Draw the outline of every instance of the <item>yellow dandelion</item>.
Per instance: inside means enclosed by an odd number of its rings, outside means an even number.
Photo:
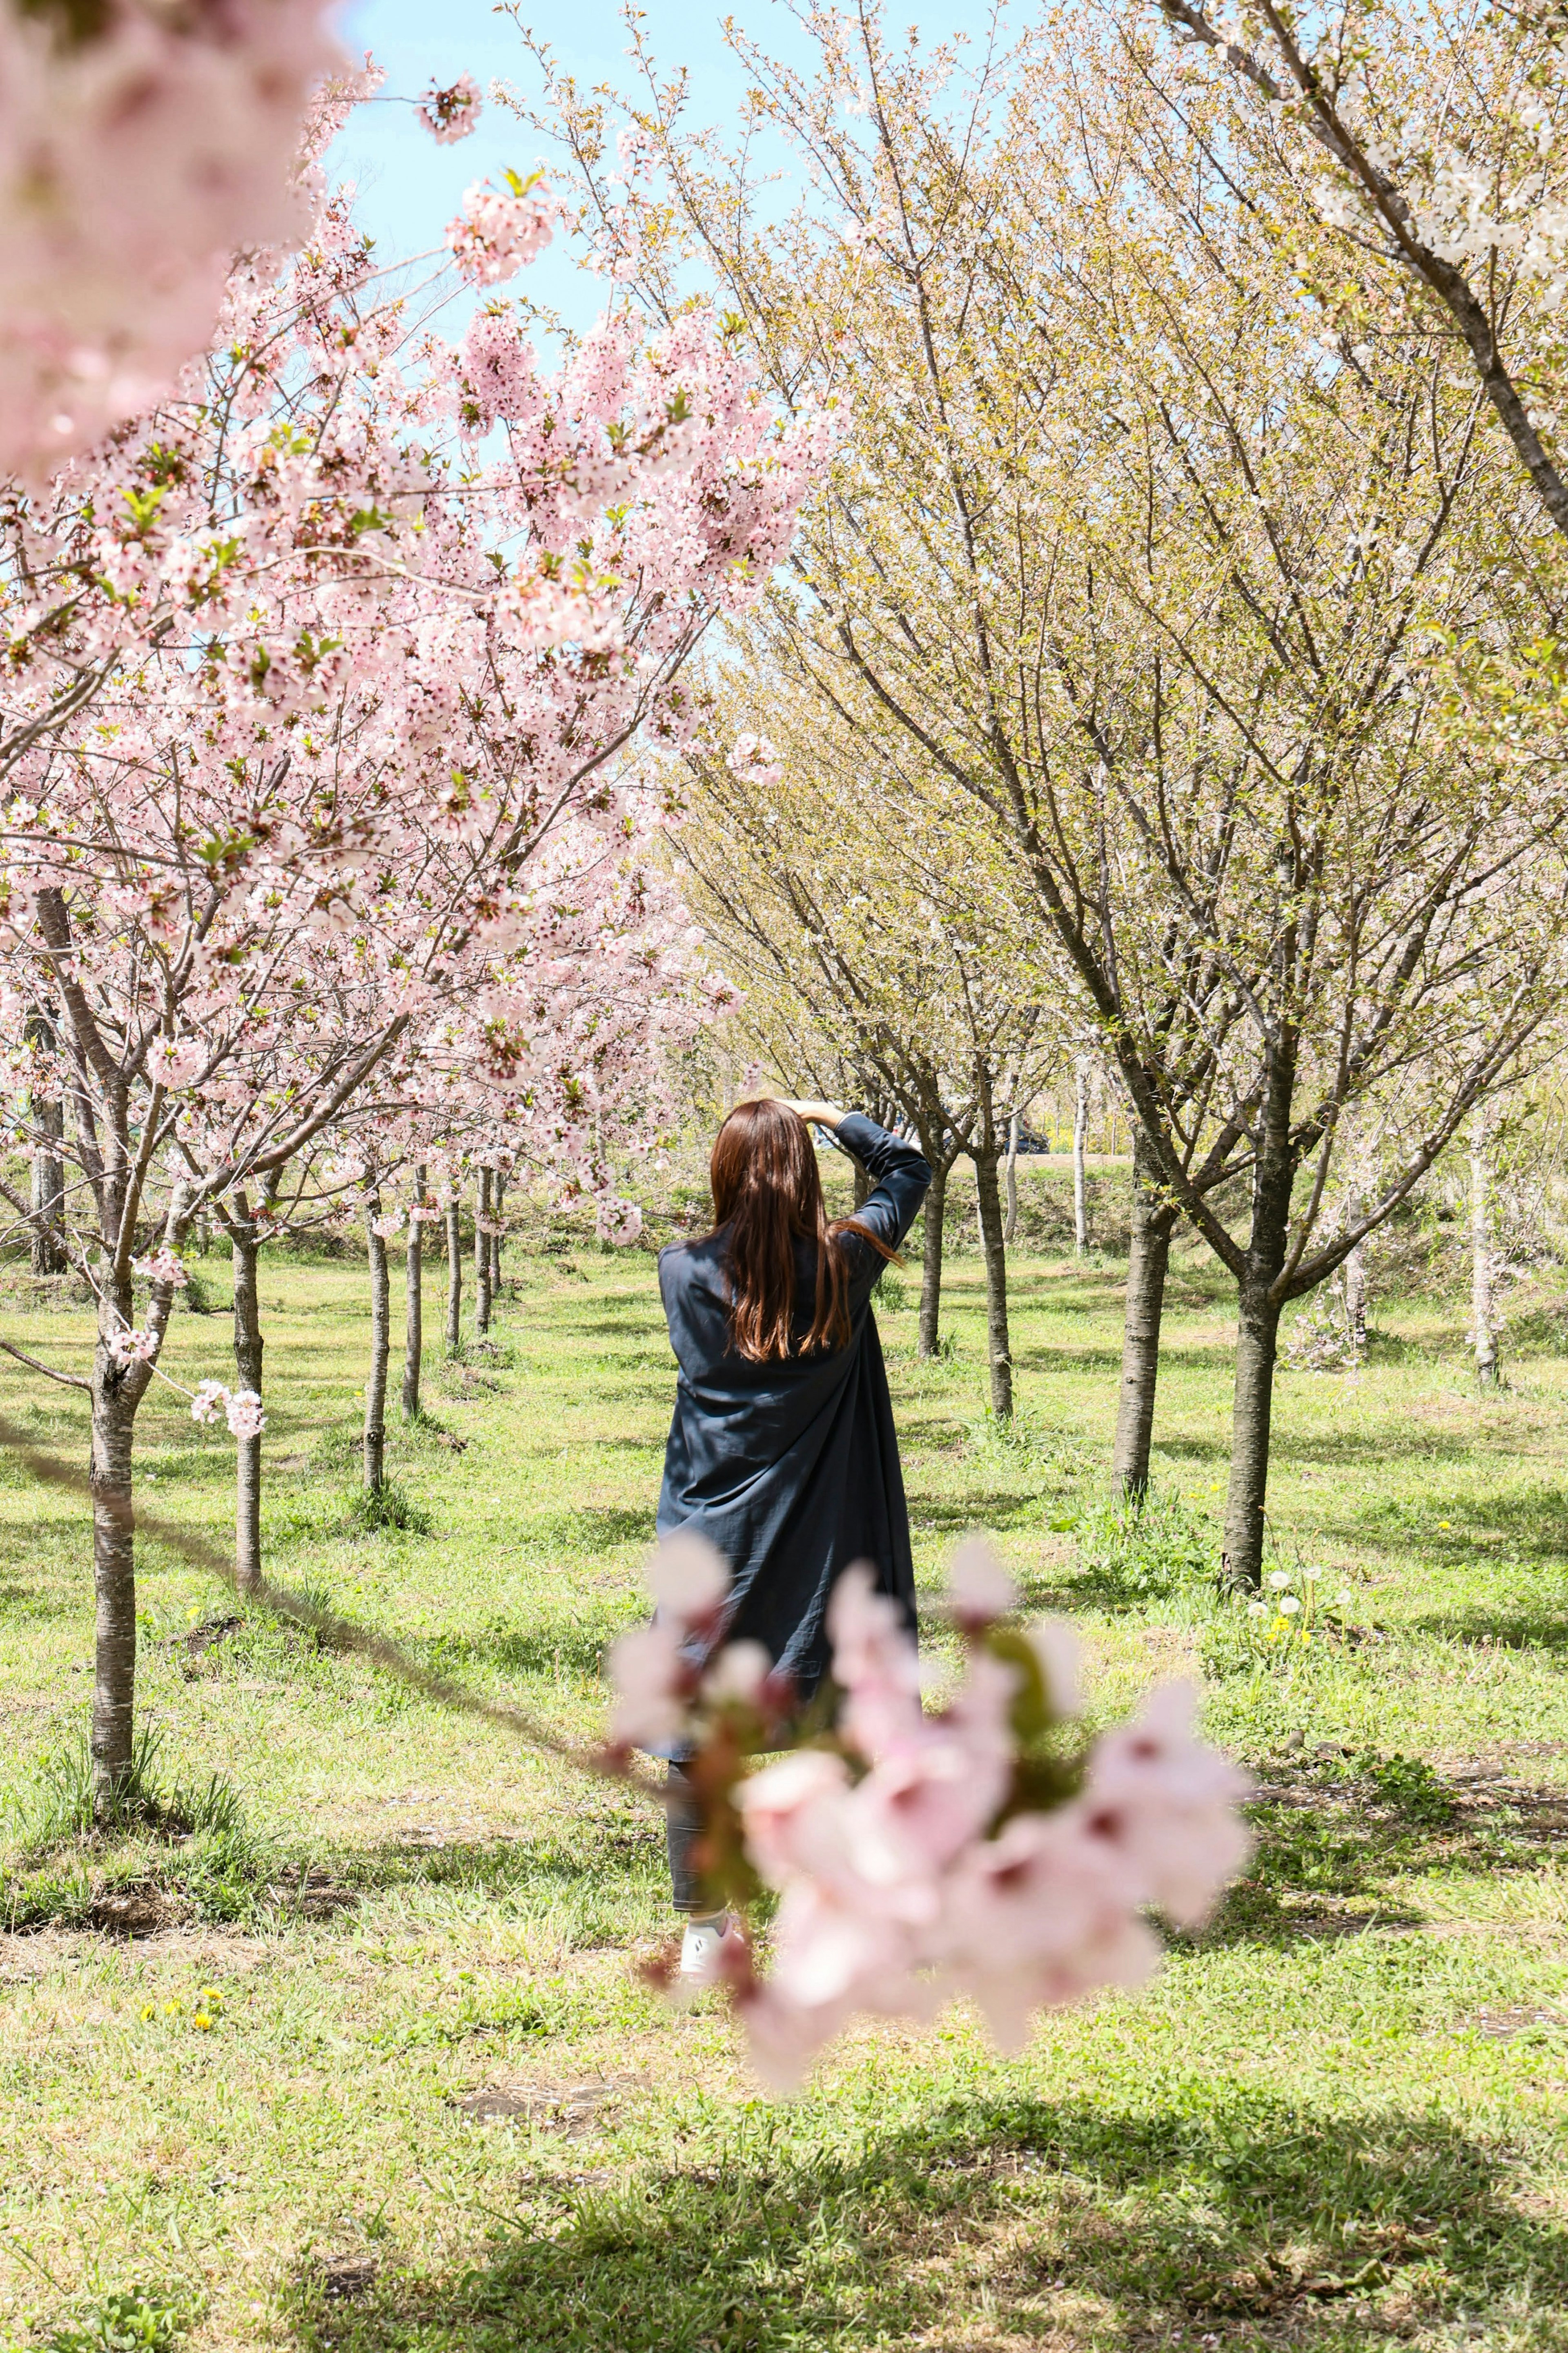
[[[140,2013],[141,2019],[144,2021],[149,2021],[156,2018],[157,2012],[156,2003],[147,2003],[142,2006]]]
[[[213,2022],[211,2017],[204,2010],[198,2010],[194,2017],[193,2023],[199,2030],[205,2031],[209,2030]]]

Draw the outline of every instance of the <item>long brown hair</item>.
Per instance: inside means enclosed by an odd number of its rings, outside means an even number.
[[[897,1255],[855,1218],[827,1220],[815,1150],[806,1124],[793,1108],[775,1100],[740,1103],[723,1123],[712,1150],[710,1174],[716,1232],[729,1228],[726,1257],[731,1286],[730,1321],[733,1345],[742,1356],[755,1362],[783,1359],[792,1356],[795,1269],[794,1241],[798,1237],[816,1242],[816,1267],[814,1318],[799,1353],[844,1345],[851,1335],[847,1303],[848,1262],[840,1240],[847,1232],[860,1235],[887,1261]]]

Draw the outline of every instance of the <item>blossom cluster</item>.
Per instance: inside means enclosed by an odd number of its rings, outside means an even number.
[[[1059,1625],[1011,1626],[1012,1584],[983,1546],[965,1546],[954,1560],[950,1599],[966,1652],[963,1681],[935,1713],[921,1705],[918,1656],[902,1612],[862,1565],[838,1579],[828,1612],[839,1713],[833,1731],[755,1767],[755,1755],[786,1741],[792,1695],[758,1644],[723,1641],[728,1570],[709,1546],[677,1536],[654,1560],[655,1620],[614,1646],[612,1746],[681,1754],[703,1818],[695,1857],[711,1905],[743,1908],[763,1886],[778,1893],[771,1972],[762,1975],[752,1939],[737,1919],[714,1955],[713,1978],[729,1988],[760,2073],[781,2088],[796,2083],[812,2058],[858,2011],[927,2018],[955,1995],[974,2000],[1004,2048],[1020,2048],[1037,2010],[1146,1978],[1159,1957],[1149,1907],[1186,1926],[1203,1921],[1249,1851],[1236,1809],[1248,1784],[1233,1766],[1194,1736],[1192,1689],[1174,1683],[1152,1692],[1135,1718],[1084,1746],[1068,1736],[1079,1707],[1072,1637]]]
[[[222,1416],[232,1436],[239,1439],[260,1435],[267,1424],[259,1395],[249,1388],[232,1393],[226,1385],[210,1378],[200,1383],[191,1401],[191,1418],[199,1424],[214,1425]]]
[[[466,71],[446,87],[433,83],[419,103],[416,111],[419,121],[438,143],[454,143],[468,136],[475,128],[483,106],[478,83]]]
[[[447,228],[446,240],[464,280],[475,286],[491,285],[511,278],[550,244],[558,209],[537,173],[528,179],[508,171],[505,187],[498,190],[488,181],[473,185],[463,196],[459,216]]]
[[[296,158],[309,88],[339,59],[325,35],[321,0],[194,0],[174,10],[151,0],[110,0],[101,9],[0,8],[0,301],[6,331],[0,351],[0,471],[37,475],[145,405],[205,343],[218,317],[230,253],[295,242],[310,221]],[[70,36],[59,32],[60,13],[70,15]]]

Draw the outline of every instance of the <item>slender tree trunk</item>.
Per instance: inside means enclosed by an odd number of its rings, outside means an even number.
[[[255,1230],[242,1196],[231,1231],[233,1283],[234,1355],[240,1387],[262,1395],[264,1351],[258,1297],[258,1253]],[[236,1437],[236,1569],[237,1588],[243,1593],[257,1591],[262,1580],[260,1515],[262,1475],[260,1434]]]
[[[1018,1205],[1017,1184],[1017,1166],[1020,1116],[1015,1107],[1010,1113],[1005,1169],[1006,1214],[1005,1230],[1005,1241],[1009,1248],[1014,1244],[1016,1233]]]
[[[1495,1270],[1491,1224],[1492,1172],[1489,1149],[1489,1128],[1484,1110],[1479,1110],[1472,1118],[1470,1149],[1470,1232],[1472,1254],[1472,1335],[1478,1379],[1483,1388],[1497,1388],[1500,1377],[1494,1285]]]
[[[988,1352],[992,1410],[999,1421],[1010,1420],[1013,1413],[1013,1385],[1008,1327],[1006,1257],[998,1170],[999,1155],[994,1147],[971,1151],[976,1173],[978,1209],[986,1278]]]
[[[1364,1355],[1366,1344],[1367,1286],[1364,1243],[1357,1243],[1348,1255],[1344,1268],[1344,1292],[1348,1348],[1352,1360],[1359,1364]]]
[[[57,1274],[65,1271],[66,1260],[59,1227],[64,1212],[63,1158],[58,1148],[64,1137],[64,1105],[58,1096],[51,1100],[39,1099],[30,1105],[30,1123],[45,1141],[36,1143],[31,1170],[31,1271],[36,1274]],[[53,1022],[43,1010],[36,1010],[27,1016],[26,1035],[36,1043],[52,1051],[57,1042]]]
[[[446,1348],[448,1356],[458,1356],[461,1347],[462,1249],[460,1229],[460,1200],[455,1186],[446,1209],[446,1229],[447,1265],[447,1286],[446,1328]]]
[[[1358,1242],[1349,1253],[1344,1264],[1344,1294],[1348,1348],[1352,1363],[1359,1364],[1363,1359],[1366,1345],[1367,1281],[1364,1242]],[[1347,1221],[1352,1226],[1361,1215],[1362,1204],[1358,1189],[1347,1194],[1345,1211]]]
[[[491,1194],[491,1171],[482,1166],[478,1173],[475,1230],[475,1329],[480,1335],[487,1334],[489,1328],[491,1307],[491,1263],[490,1237],[487,1229],[490,1221]]]
[[[1076,1066],[1073,1140],[1072,1145],[1075,1229],[1075,1254],[1080,1258],[1087,1253],[1089,1243],[1087,1200],[1086,1149],[1088,1119],[1088,1065],[1080,1057]]]
[[[204,1261],[211,1252],[211,1220],[204,1212],[196,1219],[197,1253]]]
[[[494,1174],[492,1187],[492,1217],[496,1229],[491,1236],[490,1250],[491,1287],[492,1302],[500,1298],[502,1277],[502,1250],[503,1234],[501,1229],[506,1184],[505,1172],[499,1169]]]
[[[129,1283],[119,1296],[102,1295],[92,1377],[90,1451],[95,1602],[95,1669],[90,1747],[95,1807],[100,1813],[110,1811],[129,1774],[132,1761],[136,1645],[136,1613],[132,1461],[135,1407],[126,1393],[127,1374],[114,1360],[109,1345],[111,1334],[132,1324],[132,1297]]]
[[[863,1208],[874,1188],[870,1176],[859,1160],[852,1157],[853,1183],[853,1209],[857,1212]]]
[[[406,1252],[405,1293],[405,1348],[401,1402],[404,1421],[416,1422],[421,1412],[423,1221],[411,1214]],[[416,1208],[424,1207],[426,1187],[426,1169],[422,1166],[416,1169]]]
[[[390,1343],[390,1284],[386,1243],[374,1229],[381,1213],[379,1188],[372,1186],[367,1197],[366,1224],[371,1290],[372,1329],[370,1362],[366,1378],[363,1436],[363,1484],[368,1491],[378,1492],[384,1483],[385,1409]]]
[[[1290,1111],[1295,1074],[1293,1059],[1282,1052],[1275,1056],[1270,1071],[1254,1176],[1251,1228],[1247,1258],[1238,1285],[1238,1332],[1233,1412],[1232,1450],[1222,1569],[1226,1585],[1256,1592],[1261,1585],[1274,1371],[1283,1297],[1275,1290],[1285,1263],[1295,1169],[1289,1148]]]
[[[31,1175],[31,1202],[34,1217],[31,1236],[31,1267],[37,1274],[57,1274],[64,1271],[66,1261],[59,1229],[64,1208],[63,1160],[56,1151],[39,1150],[33,1160]],[[63,1142],[63,1104],[58,1101],[38,1103],[33,1113],[33,1123],[53,1143]]]
[[[940,1354],[940,1324],[947,1167],[932,1158],[932,1178],[925,1198],[921,1296],[919,1312],[917,1353],[921,1359],[934,1358]]]
[[[1163,1304],[1174,1215],[1160,1202],[1156,1181],[1157,1161],[1141,1126],[1134,1130],[1131,1231],[1120,1398],[1113,1451],[1113,1477],[1126,1493],[1141,1502],[1149,1486],[1149,1460],[1155,1404]]]

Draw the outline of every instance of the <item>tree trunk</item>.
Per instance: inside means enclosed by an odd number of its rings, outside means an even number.
[[[489,1226],[491,1207],[491,1171],[482,1166],[478,1173],[475,1230],[475,1329],[481,1335],[489,1333],[491,1308],[491,1260]]]
[[[129,1284],[112,1303],[106,1293],[100,1303],[100,1332],[92,1375],[90,1456],[95,1600],[95,1670],[90,1747],[95,1810],[101,1815],[110,1811],[128,1778],[132,1761],[136,1642],[136,1613],[132,1462],[135,1408],[126,1395],[126,1370],[113,1362],[109,1335],[132,1324],[132,1301]]]
[[[231,1230],[233,1282],[234,1356],[240,1387],[262,1394],[264,1346],[258,1303],[258,1248],[255,1229],[242,1198]],[[261,1482],[261,1437],[258,1434],[237,1437],[236,1524],[236,1571],[237,1589],[242,1593],[257,1591],[262,1580],[260,1519]]]
[[[1352,1361],[1359,1364],[1364,1356],[1366,1342],[1367,1288],[1364,1243],[1357,1243],[1348,1255],[1344,1269],[1344,1289],[1348,1347]]]
[[[1018,1203],[1017,1189],[1017,1166],[1019,1127],[1019,1115],[1016,1107],[1010,1113],[1005,1173],[1006,1215],[1004,1240],[1009,1248],[1014,1244],[1016,1233]]]
[[[998,1421],[1010,1420],[1013,1413],[1013,1386],[1008,1328],[1006,1258],[998,1171],[999,1154],[994,1149],[971,1151],[976,1174],[978,1210],[985,1271],[987,1301],[987,1335],[992,1411]]]
[[[1472,1335],[1478,1379],[1482,1387],[1496,1388],[1500,1380],[1500,1358],[1494,1289],[1494,1259],[1491,1227],[1491,1170],[1485,1110],[1476,1112],[1471,1124],[1470,1166],[1470,1228],[1472,1256]]]
[[[401,1402],[403,1419],[406,1422],[416,1422],[421,1413],[423,1221],[411,1214],[406,1252],[405,1295],[405,1348]],[[420,1167],[416,1169],[416,1208],[424,1207],[426,1187],[426,1169]]]
[[[1290,1109],[1294,1084],[1294,1061],[1279,1052],[1270,1070],[1254,1176],[1251,1226],[1247,1257],[1238,1285],[1238,1333],[1233,1410],[1232,1451],[1222,1567],[1223,1580],[1234,1588],[1256,1592],[1261,1587],[1273,1382],[1283,1297],[1275,1289],[1285,1265],[1295,1167],[1289,1146]]]
[[[492,1302],[500,1297],[502,1279],[502,1217],[506,1183],[504,1171],[498,1169],[494,1174],[492,1188],[492,1217],[496,1229],[491,1237],[490,1261]]]
[[[31,1176],[31,1203],[34,1218],[31,1237],[31,1267],[37,1274],[57,1274],[64,1271],[66,1259],[58,1229],[64,1208],[63,1163],[58,1153],[40,1149],[33,1159]],[[33,1111],[32,1122],[53,1144],[63,1140],[63,1104],[58,1101],[39,1103]]]
[[[1174,1214],[1160,1202],[1156,1180],[1158,1163],[1141,1126],[1134,1131],[1130,1251],[1126,1293],[1121,1388],[1113,1451],[1113,1478],[1127,1494],[1141,1502],[1149,1486],[1149,1460],[1156,1393],[1163,1303]]]
[[[390,1286],[386,1242],[374,1229],[381,1212],[379,1189],[372,1186],[367,1198],[366,1223],[371,1289],[371,1353],[366,1382],[363,1434],[363,1485],[370,1493],[379,1491],[384,1483],[385,1409],[390,1339]]]
[[[932,1178],[925,1198],[921,1298],[919,1311],[917,1353],[921,1359],[936,1358],[940,1351],[940,1324],[947,1167],[932,1159]]]
[[[1087,1203],[1086,1148],[1088,1119],[1088,1070],[1086,1061],[1080,1057],[1076,1067],[1073,1141],[1072,1146],[1075,1228],[1075,1254],[1080,1258],[1086,1254],[1089,1242]]]
[[[461,1346],[462,1249],[460,1229],[460,1201],[455,1187],[445,1212],[447,1262],[447,1287],[446,1329],[446,1347],[448,1356],[458,1356]]]
[[[30,1124],[39,1132],[31,1169],[31,1271],[36,1274],[58,1274],[67,1264],[59,1227],[64,1211],[63,1160],[59,1152],[49,1147],[64,1142],[64,1104],[58,1096],[53,1099],[30,1102]],[[28,1039],[51,1051],[58,1042],[52,1022],[46,1013],[37,1009],[28,1015],[26,1027]]]
[[[856,1213],[863,1208],[874,1188],[870,1176],[859,1160],[852,1157],[853,1183],[853,1208]]]

